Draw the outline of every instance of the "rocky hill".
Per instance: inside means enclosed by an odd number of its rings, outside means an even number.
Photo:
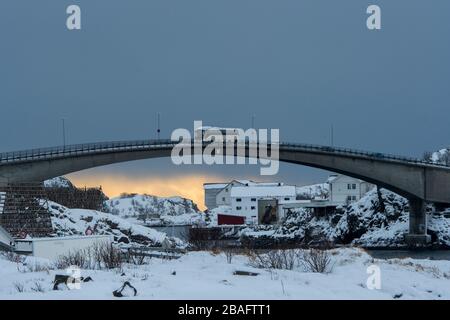
[[[104,211],[121,217],[127,219],[131,219],[137,223],[174,225],[187,224],[191,224],[201,219],[201,212],[193,201],[182,197],[159,197],[150,195],[130,194],[125,194],[105,201],[104,206]]]
[[[127,220],[111,214],[92,210],[80,209],[70,209],[53,202],[49,202],[49,210],[51,214],[51,219],[55,235],[60,236],[84,235],[89,228],[94,234],[105,235],[110,235],[114,236],[114,241],[123,245],[140,246],[159,246],[164,242],[168,242],[177,247],[184,247],[185,243],[178,239],[169,237],[164,233],[157,231],[153,229],[133,223]]]
[[[261,244],[275,242],[302,243],[306,244],[321,241],[329,241],[338,244],[351,244],[369,247],[399,247],[404,246],[403,235],[408,231],[409,215],[408,203],[406,199],[392,192],[380,189],[382,204],[375,188],[358,201],[350,205],[337,208],[336,212],[328,216],[320,217],[313,215],[309,209],[297,209],[289,214],[280,226],[260,226],[244,229],[241,234],[243,241],[252,242]],[[450,219],[446,218],[443,212],[436,212],[430,205],[428,217],[428,233],[432,236],[432,240],[435,245],[442,247],[450,248]],[[384,212],[382,209],[384,204]]]

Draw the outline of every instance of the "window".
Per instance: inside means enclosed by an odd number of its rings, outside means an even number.
[[[347,184],[347,189],[350,190],[351,190],[351,184]]]
[[[241,202],[243,200],[240,198],[236,198],[236,202]]]
[[[236,210],[238,210],[238,211],[242,209],[242,207],[238,206],[237,205]]]
[[[222,197],[222,201],[225,202],[225,197]]]
[[[287,201],[292,200],[288,197],[285,197],[284,200]]]
[[[251,198],[251,200],[252,202],[256,202],[256,198]]]
[[[251,210],[255,210],[257,208],[255,206],[251,206]]]
[[[352,184],[352,189],[355,190],[356,188],[356,184]]]

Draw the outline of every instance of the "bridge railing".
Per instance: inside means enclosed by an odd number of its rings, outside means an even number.
[[[434,162],[416,158],[410,157],[401,156],[390,154],[374,152],[358,150],[356,149],[337,147],[325,146],[310,144],[283,143],[282,143],[281,142],[280,147],[285,147],[297,149],[302,150],[306,150],[324,152],[363,156],[377,159],[381,159],[401,161],[412,163],[419,163],[433,165],[437,165]]]
[[[138,149],[143,150],[164,146],[172,146],[177,142],[167,139],[161,139],[157,140],[144,140],[116,141],[95,143],[79,144],[46,148],[40,148],[21,151],[0,153],[0,164],[33,160],[58,158],[66,156],[80,155],[93,152],[105,152],[122,150],[125,151],[130,150],[130,151]],[[438,165],[432,162],[415,158],[374,152],[364,151],[354,149],[338,147],[325,146],[310,144],[286,143],[280,143],[280,148],[287,148],[299,150],[307,150],[321,152],[333,153],[347,155],[356,155],[363,156],[375,159],[381,159],[401,161],[411,163],[419,163],[431,165]]]
[[[22,161],[42,159],[48,159],[72,155],[79,155],[94,151],[100,152],[103,151],[126,150],[142,149],[158,147],[166,145],[173,145],[172,140],[133,140],[131,141],[116,141],[100,143],[77,144],[73,145],[44,148],[39,148],[22,151],[0,153],[0,163],[4,163]]]

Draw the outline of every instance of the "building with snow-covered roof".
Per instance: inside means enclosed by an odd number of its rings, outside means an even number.
[[[225,183],[204,183],[203,188],[204,188],[205,206],[210,210],[214,209],[220,206],[231,206],[231,200],[230,193],[232,188],[236,186],[279,186],[284,184],[276,182],[257,182],[250,180],[232,180],[231,182]]]
[[[362,180],[342,175],[333,174],[328,178],[327,183],[330,185],[329,190],[329,201],[334,204],[339,205],[351,203],[359,200],[368,192],[376,186],[374,185]]]
[[[295,186],[275,185],[253,185],[251,186],[236,186],[231,189],[230,193],[231,209],[234,214],[245,217],[246,224],[270,224],[277,223],[281,217],[279,212],[283,212],[280,207],[285,203],[296,202],[296,190]]]
[[[218,205],[216,201],[216,197],[219,192],[225,188],[228,184],[229,183],[205,183],[203,184],[204,192],[204,200],[205,206],[209,209],[207,210],[211,210],[218,207]]]

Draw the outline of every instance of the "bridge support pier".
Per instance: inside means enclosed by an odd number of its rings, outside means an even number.
[[[409,215],[409,233],[405,235],[405,242],[410,246],[423,246],[429,244],[431,241],[431,237],[427,233],[427,219],[426,212],[425,203],[422,199],[416,198],[410,198],[409,201],[409,206],[410,210]]]

